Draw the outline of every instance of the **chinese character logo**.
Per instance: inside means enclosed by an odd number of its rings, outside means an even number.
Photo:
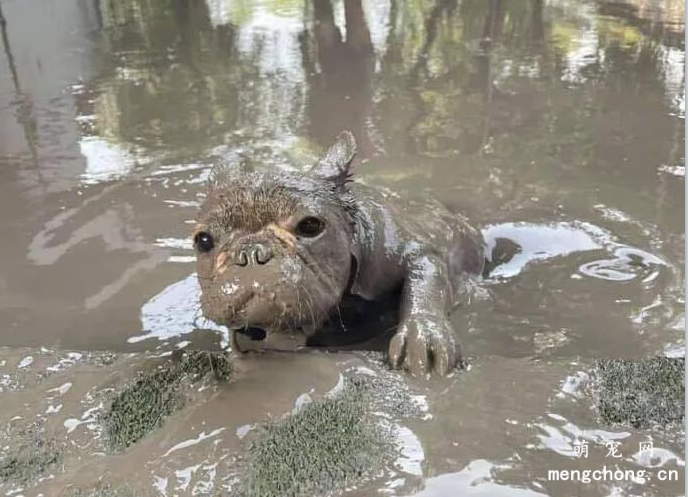
[[[608,451],[605,457],[610,457],[618,458],[622,457],[622,454],[617,452],[619,446],[620,446],[621,442],[615,441],[610,441],[605,444],[605,445],[608,450]]]
[[[588,456],[588,441],[584,440],[582,441],[578,441],[574,442],[574,455],[578,458],[583,457],[587,458]]]
[[[653,452],[653,445],[652,441],[648,441],[644,442],[640,442],[639,445],[639,450],[640,454],[644,453],[645,452],[649,452],[651,456]]]

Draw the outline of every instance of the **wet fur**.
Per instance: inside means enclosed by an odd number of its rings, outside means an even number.
[[[247,171],[239,167],[224,166],[213,171],[210,181],[207,199],[198,218],[199,226],[216,234],[242,233],[250,239],[251,234],[259,231],[272,224],[279,226],[290,220],[299,209],[306,210],[316,207],[320,211],[326,210],[329,217],[339,229],[344,229],[348,239],[353,236],[357,210],[356,203],[347,190],[334,185],[329,181],[298,174],[292,175]],[[308,286],[293,284],[286,277],[270,282],[276,286],[285,285],[296,295],[294,304],[277,306],[269,323],[260,323],[275,329],[285,329],[302,328],[305,321],[309,330],[315,330],[327,319],[332,311],[332,300],[339,300],[344,290],[340,282],[332,280],[306,246],[301,245],[292,251],[281,239],[270,236],[276,256],[295,256],[303,268],[312,275],[316,285]],[[221,322],[231,322],[236,315],[235,308],[225,308],[226,316],[221,316],[217,309],[225,304],[223,298],[219,293],[205,292],[202,301],[204,313]],[[199,273],[199,277],[211,283],[205,287],[221,283],[217,274]],[[231,245],[231,239],[226,243]]]
[[[314,339],[327,321],[340,336],[347,331],[344,315],[354,304],[392,301],[400,323],[389,345],[390,364],[418,374],[433,370],[446,375],[461,357],[458,343],[448,317],[459,299],[461,283],[466,275],[481,273],[484,262],[482,236],[461,215],[450,212],[434,200],[411,204],[396,198],[393,194],[351,183],[350,167],[356,148],[353,136],[346,132],[341,134],[320,160],[306,174],[256,170],[241,163],[218,167],[211,176],[207,197],[198,215],[196,231],[210,232],[216,242],[211,253],[197,253],[197,270],[202,292],[201,301],[204,315],[235,330],[257,328],[267,330],[267,340],[290,333]],[[298,233],[298,223],[307,217],[318,217],[326,227],[317,237],[305,237]],[[268,248],[272,258],[266,264],[253,259],[250,264],[237,262],[237,253],[255,253],[256,247]]]

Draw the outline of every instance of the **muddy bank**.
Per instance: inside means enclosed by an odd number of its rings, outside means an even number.
[[[41,350],[1,349],[2,374],[15,371],[13,388],[2,393],[4,409],[0,416],[2,453],[0,491],[30,495],[155,495],[310,495],[331,492],[363,496],[381,485],[394,494],[411,495],[425,488],[423,495],[433,495],[449,481],[452,489],[476,488],[487,493],[518,490],[529,495],[557,495],[571,483],[546,481],[546,469],[567,468],[581,439],[589,444],[590,457],[585,467],[604,463],[607,443],[619,441],[624,457],[616,461],[622,468],[674,468],[683,472],[682,429],[673,422],[662,429],[641,429],[599,420],[593,408],[596,402],[624,407],[630,393],[609,382],[603,394],[591,380],[600,364],[540,359],[472,359],[467,369],[435,382],[415,382],[402,373],[389,371],[378,355],[363,353],[266,354],[233,362],[230,377],[215,378],[206,353],[158,357],[150,354],[123,355],[64,353]],[[136,392],[151,393],[151,380],[162,376],[166,379],[149,404],[137,404],[150,418],[111,414]],[[644,485],[630,484],[628,488],[663,496],[681,482],[652,482]],[[617,368],[634,367],[640,378],[657,369],[656,361],[645,361],[617,362]],[[173,402],[174,409],[159,411],[167,391],[185,395],[182,403]],[[639,442],[653,440],[656,458],[648,458],[637,452]],[[677,375],[668,375],[665,382],[658,376],[654,390],[676,388]],[[464,468],[435,481],[429,468]],[[517,483],[523,471],[535,475],[530,487]],[[671,412],[684,411],[679,397],[671,398]],[[543,468],[540,458],[543,451],[556,453]],[[307,377],[311,387],[304,391],[300,386]],[[272,388],[268,397],[255,387]],[[536,394],[526,395],[523,384]],[[643,394],[642,383],[633,390]]]

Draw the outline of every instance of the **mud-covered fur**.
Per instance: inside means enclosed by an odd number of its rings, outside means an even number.
[[[460,357],[458,342],[448,318],[458,299],[460,282],[467,273],[480,273],[484,262],[482,237],[461,215],[448,212],[443,206],[431,200],[415,203],[403,201],[391,193],[364,186],[352,181],[350,167],[357,148],[352,133],[344,132],[309,171],[301,173],[252,169],[239,163],[217,168],[212,175],[206,199],[199,213],[194,233],[203,312],[205,316],[234,330],[260,329],[265,331],[268,338],[283,336],[313,337],[326,321],[339,317],[346,301],[381,301],[393,293],[399,308],[399,327],[389,346],[390,364],[419,373],[434,370],[443,374],[449,372]]]
[[[247,171],[243,166],[222,166],[213,172],[207,197],[199,216],[195,232],[204,231],[212,233],[215,240],[215,251],[198,255],[198,272],[202,290],[202,309],[206,316],[231,328],[253,326],[272,331],[302,332],[311,336],[337,306],[348,284],[351,261],[351,246],[356,220],[356,204],[346,187],[346,181],[324,176]],[[215,270],[217,252],[234,251],[253,243],[268,245],[273,255],[270,263],[247,268],[230,265],[223,271]],[[325,229],[318,237],[296,239],[292,233],[299,221],[308,215],[324,221]]]

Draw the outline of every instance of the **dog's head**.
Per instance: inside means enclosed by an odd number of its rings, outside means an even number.
[[[235,330],[242,330],[260,340],[270,334],[288,333],[306,338],[314,333],[335,309],[350,282],[355,246],[354,222],[356,215],[356,206],[347,188],[350,177],[350,165],[357,149],[352,133],[344,132],[308,172],[300,174],[270,171],[258,172],[238,165],[221,167],[213,171],[207,196],[198,214],[193,240],[197,256],[197,272],[202,292],[201,299],[203,313],[208,318]]]

